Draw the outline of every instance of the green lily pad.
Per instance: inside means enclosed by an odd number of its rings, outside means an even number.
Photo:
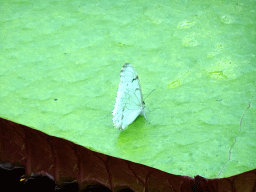
[[[99,152],[151,166],[173,174],[192,176],[199,175],[209,178],[226,177],[256,168],[256,127],[256,82],[254,13],[250,1],[244,1],[243,5],[230,2],[217,1],[213,4],[205,1],[189,3],[172,2],[162,3],[129,1],[80,1],[58,2],[51,0],[41,2],[37,1],[3,1],[0,10],[3,14],[1,18],[0,55],[0,116],[7,119],[32,127],[51,135],[64,138]],[[153,89],[157,89],[145,100],[148,123],[141,115],[123,132],[113,128],[112,117],[116,94],[120,78],[120,71],[124,63],[131,63],[135,68],[140,78],[144,99]]]

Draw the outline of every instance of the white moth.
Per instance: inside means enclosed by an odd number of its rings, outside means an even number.
[[[113,119],[114,127],[116,128],[123,129],[133,122],[138,116],[143,114],[145,119],[146,119],[146,117],[144,111],[145,104],[143,100],[142,92],[139,79],[137,73],[132,65],[128,63],[124,64],[120,74],[121,79],[117,93],[116,100],[112,114],[113,114]]]

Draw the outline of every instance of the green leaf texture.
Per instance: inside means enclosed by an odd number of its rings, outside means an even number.
[[[173,174],[193,176],[198,175],[209,178],[226,177],[256,168],[256,106],[255,19],[256,1],[246,0],[241,3],[237,1],[145,1],[112,0],[94,1],[90,0],[60,1],[49,0],[43,1],[18,1],[2,0],[0,8],[0,116],[7,119],[32,127],[51,135],[67,139],[96,151],[147,165]],[[120,71],[124,63],[131,63],[135,68],[140,78],[144,99],[153,89],[157,89],[145,100],[147,121],[141,115],[123,132],[113,128],[112,117],[116,94],[120,78]]]

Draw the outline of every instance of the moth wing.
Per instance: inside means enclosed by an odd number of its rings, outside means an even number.
[[[137,73],[132,65],[128,63],[126,63],[123,67],[120,75],[121,79],[118,90],[116,100],[115,106],[113,112],[113,122],[115,127],[120,129],[124,129],[127,125],[131,124],[137,117],[138,115],[143,114],[146,120],[146,117],[144,111],[144,105],[142,93],[140,84],[139,79]]]
[[[140,110],[136,110],[124,112],[124,115],[126,115],[126,117],[127,118],[123,119],[122,124],[122,129],[123,129],[130,124],[141,114],[141,110],[139,109]]]

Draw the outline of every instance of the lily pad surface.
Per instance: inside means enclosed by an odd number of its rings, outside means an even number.
[[[160,2],[142,1],[85,1],[81,0],[58,2],[52,0],[40,1],[6,1],[1,2],[0,10],[2,14],[0,21],[0,117],[8,119],[29,126],[54,136],[64,138],[95,151],[146,165],[174,174],[191,176],[200,175],[207,178],[222,178],[248,171],[256,168],[256,103],[255,14],[256,8],[255,1],[246,0],[241,3],[234,1],[164,1]],[[113,129],[112,112],[120,78],[120,70],[124,63],[131,63],[138,73],[146,104],[145,110],[148,122],[141,115],[123,131]],[[156,90],[148,97],[146,96],[154,89]]]

